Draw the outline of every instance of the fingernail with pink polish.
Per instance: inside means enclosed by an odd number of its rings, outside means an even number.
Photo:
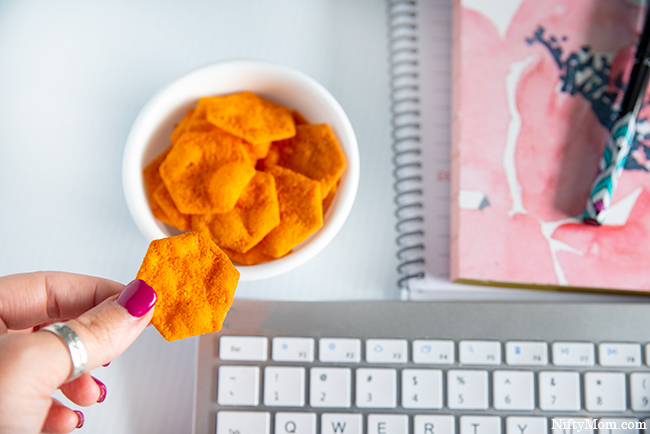
[[[109,366],[111,362],[109,362],[107,363],[102,365],[102,367],[108,367]]]
[[[95,381],[98,386],[100,390],[100,395],[97,401],[95,402],[99,403],[103,402],[105,400],[107,393],[107,389],[104,383],[99,380],[96,378],[91,376],[91,378]]]
[[[156,292],[145,282],[139,279],[135,279],[124,287],[124,288],[120,293],[116,301],[121,305],[134,317],[139,318],[145,315],[155,305],[157,298]]]
[[[78,417],[78,422],[76,426],[77,429],[83,427],[84,421],[85,419],[83,414],[81,411],[73,410],[77,415]]]

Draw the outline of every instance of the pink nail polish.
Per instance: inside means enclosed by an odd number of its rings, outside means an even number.
[[[109,362],[103,365],[101,366],[105,367],[108,367],[109,366],[111,362]]]
[[[82,428],[85,420],[83,413],[81,411],[73,410],[77,415],[78,417],[78,422],[76,427],[77,429]]]
[[[97,401],[95,402],[99,403],[103,402],[105,400],[107,393],[107,389],[104,383],[99,380],[96,378],[91,376],[91,377],[96,383],[99,386],[100,390],[100,395]]]
[[[133,316],[139,318],[145,315],[155,305],[157,298],[156,292],[145,282],[139,279],[135,279],[124,287],[117,299],[117,303],[123,306]]]

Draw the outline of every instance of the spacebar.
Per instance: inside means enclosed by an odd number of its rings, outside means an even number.
[[[216,434],[270,434],[270,413],[266,412],[229,411],[219,411],[217,414],[217,425]]]

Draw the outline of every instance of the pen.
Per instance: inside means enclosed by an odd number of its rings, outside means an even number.
[[[650,7],[647,7],[643,32],[639,41],[633,67],[630,76],[621,107],[616,120],[611,128],[609,138],[599,164],[599,171],[592,185],[591,191],[583,217],[584,222],[593,225],[599,225],[604,223],[617,183],[625,164],[635,135],[637,117],[641,107],[650,75]]]

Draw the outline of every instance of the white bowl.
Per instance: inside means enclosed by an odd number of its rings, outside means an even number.
[[[357,190],[359,178],[359,156],[357,140],[350,122],[342,108],[330,93],[316,81],[300,72],[283,66],[256,61],[225,61],[202,67],[179,78],[155,94],[143,108],[137,117],[128,136],[123,157],[123,186],[128,208],[137,226],[148,241],[179,234],[178,230],[157,220],[151,212],[142,173],[143,168],[170,144],[169,137],[175,124],[179,122],[187,110],[195,105],[200,97],[227,94],[248,90],[274,102],[298,111],[313,124],[327,123],[333,130],[345,154],[347,163],[334,199],[324,218],[324,225],[286,256],[269,262],[250,266],[236,265],[241,274],[240,281],[256,280],[281,274],[297,267],[313,257],[331,241],[340,229],[350,212]]]

